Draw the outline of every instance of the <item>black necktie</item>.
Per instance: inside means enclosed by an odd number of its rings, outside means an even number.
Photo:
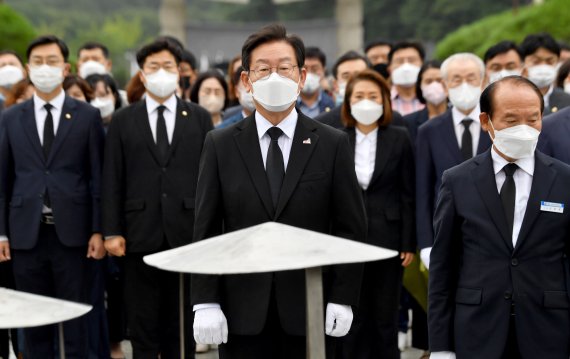
[[[268,150],[266,162],[266,171],[274,207],[276,209],[281,188],[285,172],[284,162],[282,153],[278,143],[278,139],[284,133],[279,127],[272,127],[266,131],[271,138],[271,142]]]
[[[507,220],[508,225],[511,235],[513,230],[514,216],[515,205],[516,191],[516,187],[513,176],[518,167],[515,163],[508,163],[503,169],[506,175],[505,181],[500,191],[500,196],[503,206]]]
[[[470,125],[472,124],[473,120],[467,118],[461,121],[461,122],[464,127],[464,131],[462,136],[462,140],[461,151],[463,158],[463,160],[467,160],[473,157],[473,146],[471,133],[469,129]]]
[[[52,105],[47,102],[44,106],[47,113],[46,118],[44,123],[43,140],[43,148],[44,156],[47,162],[51,150],[55,135],[54,132],[54,128],[53,117],[51,113]],[[46,188],[43,198],[43,203],[47,208],[51,208],[51,204],[47,187]]]
[[[162,159],[166,158],[169,148],[169,142],[168,137],[164,115],[164,112],[166,108],[163,104],[157,107],[158,115],[157,119],[156,136],[156,141],[157,147]]]

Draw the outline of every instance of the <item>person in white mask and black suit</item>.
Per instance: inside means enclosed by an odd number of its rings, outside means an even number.
[[[445,89],[452,107],[443,114],[428,121],[419,127],[416,139],[416,214],[417,240],[422,261],[429,269],[429,252],[433,243],[433,231],[432,222],[435,203],[441,183],[441,177],[444,171],[487,150],[492,143],[481,127],[479,119],[479,98],[484,78],[484,65],[482,59],[471,53],[459,53],[451,56],[442,63],[441,72]]]
[[[566,207],[570,201],[570,166],[535,150],[541,129],[544,104],[541,91],[531,82],[519,76],[509,76],[491,84],[482,92],[480,122],[493,142],[492,149],[444,173],[434,218],[435,241],[431,254],[429,289],[429,334],[432,359],[462,358],[517,359],[551,358],[566,359],[570,356],[569,269],[570,215]]]
[[[373,70],[364,70],[351,78],[347,85],[345,101],[343,105],[342,116],[351,145],[354,149],[355,170],[367,211],[368,227],[367,239],[369,244],[398,251],[400,255],[390,259],[365,263],[362,287],[353,327],[347,337],[342,340],[342,358],[351,359],[383,358],[390,359],[400,359],[400,352],[398,346],[398,331],[397,327],[403,269],[412,262],[416,248],[415,238],[414,183],[414,155],[409,135],[405,128],[391,125],[392,113],[389,87],[383,78]]]
[[[570,94],[565,93],[563,89],[556,87],[554,83],[557,76],[560,53],[561,49],[559,43],[549,34],[545,33],[528,35],[520,45],[520,50],[523,58],[524,66],[523,75],[536,85],[541,91],[543,95],[545,105],[544,116],[556,112],[565,107],[570,106]]]
[[[425,51],[422,45],[416,42],[399,42],[393,45],[388,55],[388,69],[393,87],[392,92],[392,101],[394,110],[399,112],[403,116],[423,109],[425,105],[418,99],[416,91],[416,84],[419,72],[425,58]]]
[[[366,234],[366,217],[361,192],[354,169],[353,157],[347,134],[312,120],[295,109],[296,100],[305,83],[304,46],[300,37],[288,34],[283,26],[274,24],[263,28],[248,37],[242,48],[242,84],[253,95],[256,111],[249,117],[227,128],[212,131],[207,136],[201,161],[196,200],[195,241],[271,221],[338,236],[357,241],[364,241]],[[198,343],[219,345],[220,358],[285,358],[289,359],[306,358],[305,279],[302,269],[282,272],[225,276],[192,275],[192,302],[195,313],[194,336]],[[333,358],[334,338],[347,335],[352,323],[352,306],[357,305],[360,288],[362,265],[331,266],[324,279],[325,287],[327,351]]]
[[[177,274],[160,270],[147,265],[142,261],[145,255],[188,244],[191,240],[194,227],[194,201],[198,176],[199,161],[206,133],[213,128],[210,116],[206,110],[196,104],[181,100],[175,96],[179,81],[180,49],[165,40],[158,40],[145,46],[137,52],[137,60],[140,67],[139,76],[146,89],[146,98],[114,113],[106,136],[102,200],[103,228],[105,239],[105,247],[111,255],[124,257],[126,312],[134,358],[180,358],[179,313],[179,278]],[[193,342],[187,341],[187,353],[194,353]]]

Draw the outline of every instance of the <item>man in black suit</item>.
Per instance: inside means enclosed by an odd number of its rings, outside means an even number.
[[[195,241],[270,221],[278,222],[363,242],[366,235],[366,220],[361,191],[356,178],[352,153],[346,134],[312,120],[295,109],[295,102],[305,80],[304,47],[302,39],[287,34],[285,28],[279,25],[270,25],[251,35],[242,47],[242,84],[253,96],[257,112],[235,125],[208,133],[201,161],[196,203]],[[305,358],[305,290],[304,271],[296,271],[228,276],[192,276],[192,300],[195,312],[194,335],[197,342],[209,344],[226,342],[220,348],[220,358]],[[351,305],[357,305],[362,265],[330,267],[325,280],[326,334],[337,337],[346,335],[352,323]]]
[[[567,164],[570,164],[570,107],[569,107],[548,116],[544,119],[542,131],[539,140],[538,148],[544,153],[557,159]]]
[[[568,288],[568,251],[570,239],[570,215],[565,207],[570,201],[570,167],[535,150],[542,124],[543,99],[540,90],[528,80],[519,76],[509,76],[492,84],[481,94],[481,123],[493,139],[493,147],[483,154],[445,172],[434,219],[435,241],[431,255],[429,291],[429,330],[432,358],[523,358],[568,358],[570,353],[570,326]]]
[[[70,67],[67,61],[69,51],[65,43],[53,36],[45,36],[32,41],[27,50],[28,70],[36,91],[32,99],[10,108],[2,113],[0,136],[0,261],[12,259],[17,289],[24,291],[73,301],[86,302],[89,285],[85,280],[86,258],[101,259],[105,254],[100,228],[100,184],[103,149],[103,131],[99,111],[88,105],[66,96],[61,84]],[[25,358],[53,358],[56,338],[53,326],[25,329]],[[72,358],[85,358],[87,354],[87,335],[84,317],[64,323],[66,354]]]
[[[570,105],[570,95],[564,92],[564,90],[555,86],[554,82],[556,78],[557,70],[557,66],[561,51],[559,43],[549,34],[545,33],[528,35],[523,41],[520,46],[521,53],[524,63],[523,75],[535,84],[541,91],[544,98],[545,108],[544,115],[557,112],[559,110]]]
[[[163,358],[179,358],[179,283],[177,274],[162,271],[144,264],[143,257],[148,254],[191,243],[194,226],[194,206],[200,156],[206,133],[213,128],[209,114],[199,106],[180,100],[175,96],[179,75],[180,50],[165,40],[158,40],[138,50],[137,60],[141,69],[139,75],[146,88],[146,99],[121,110],[114,115],[107,136],[103,177],[103,229],[105,236],[105,246],[112,255],[125,257],[125,295],[130,333],[135,358],[156,358],[159,354]],[[193,353],[191,342],[187,352]]]

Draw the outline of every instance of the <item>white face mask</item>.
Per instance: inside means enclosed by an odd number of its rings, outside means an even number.
[[[392,83],[396,85],[405,86],[412,86],[416,84],[417,78],[420,71],[420,67],[409,63],[404,63],[393,71],[391,75]]]
[[[110,98],[96,97],[90,104],[100,110],[101,116],[103,118],[105,118],[113,114],[115,107],[114,100]]]
[[[434,105],[438,105],[445,101],[447,97],[443,85],[439,82],[435,81],[427,85],[421,87],[422,95],[427,102]]]
[[[569,94],[570,94],[570,82],[568,82],[564,84],[564,91]]]
[[[146,80],[145,87],[150,93],[160,98],[166,98],[172,95],[176,91],[178,84],[178,74],[174,73],[168,72],[161,68],[157,72],[150,74],[143,74]]]
[[[221,112],[224,106],[224,98],[219,96],[213,95],[200,95],[199,98],[199,105],[203,107],[211,114],[217,114]]]
[[[253,99],[269,112],[281,112],[287,109],[296,101],[299,94],[298,83],[288,78],[283,77],[274,72],[267,78],[258,80],[252,84],[253,90]]]
[[[363,125],[370,125],[378,121],[383,114],[383,105],[371,100],[365,99],[351,105],[351,114],[355,119],[359,123]]]
[[[254,103],[252,94],[244,89],[240,87],[239,90],[240,95],[239,98],[239,102],[242,107],[251,112],[255,111],[255,103]]]
[[[495,139],[491,138],[495,147],[502,153],[508,157],[514,159],[521,159],[531,157],[533,156],[536,148],[540,132],[534,128],[527,125],[520,125],[509,127],[499,131],[494,129],[491,119],[489,117],[489,121],[494,132]],[[491,136],[490,131],[488,136]]]
[[[0,87],[8,88],[25,78],[22,69],[12,65],[7,65],[0,68]]]
[[[493,83],[505,77],[510,76],[520,76],[521,74],[521,70],[502,70],[498,72],[490,72],[489,75],[489,84]]]
[[[50,66],[45,64],[40,66],[30,66],[30,79],[33,84],[35,88],[44,93],[50,93],[62,84],[64,78],[63,75],[63,68],[55,66]]]
[[[321,77],[313,73],[308,73],[306,77],[306,78],[302,92],[305,94],[313,94],[320,89],[320,83]]]
[[[335,95],[335,105],[338,106],[342,105],[345,95],[347,83],[338,83],[338,91]]]
[[[105,66],[99,62],[91,60],[88,61],[80,65],[79,76],[84,79],[91,75],[96,74],[102,75],[107,74],[107,71]]]
[[[465,111],[471,110],[476,107],[479,101],[481,90],[479,86],[473,86],[468,84],[464,82],[459,86],[449,89],[449,99],[452,104],[460,110]]]
[[[532,66],[528,68],[528,79],[532,82],[539,88],[545,88],[550,86],[554,82],[556,75],[556,70],[555,66],[543,64],[541,65]]]

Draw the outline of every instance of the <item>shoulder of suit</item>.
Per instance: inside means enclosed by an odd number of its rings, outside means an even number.
[[[340,129],[337,129],[331,126],[326,124],[310,118],[301,113],[299,113],[298,121],[301,121],[304,126],[308,129],[316,132],[319,136],[323,136],[340,137],[347,136],[346,132]]]
[[[537,150],[536,153],[536,158],[544,163],[548,166],[554,169],[561,175],[568,177],[570,180],[570,165],[566,164],[566,163],[555,158],[545,154]]]
[[[29,107],[30,107],[33,112],[33,103],[31,99],[18,104],[15,104],[7,108],[4,108],[0,113],[0,117],[2,117],[2,121],[11,122],[9,121],[14,121],[18,122],[19,120],[19,113],[23,110]]]
[[[550,114],[544,117],[543,121],[543,125],[546,125],[547,123],[551,124],[563,121],[570,121],[570,106]]]

